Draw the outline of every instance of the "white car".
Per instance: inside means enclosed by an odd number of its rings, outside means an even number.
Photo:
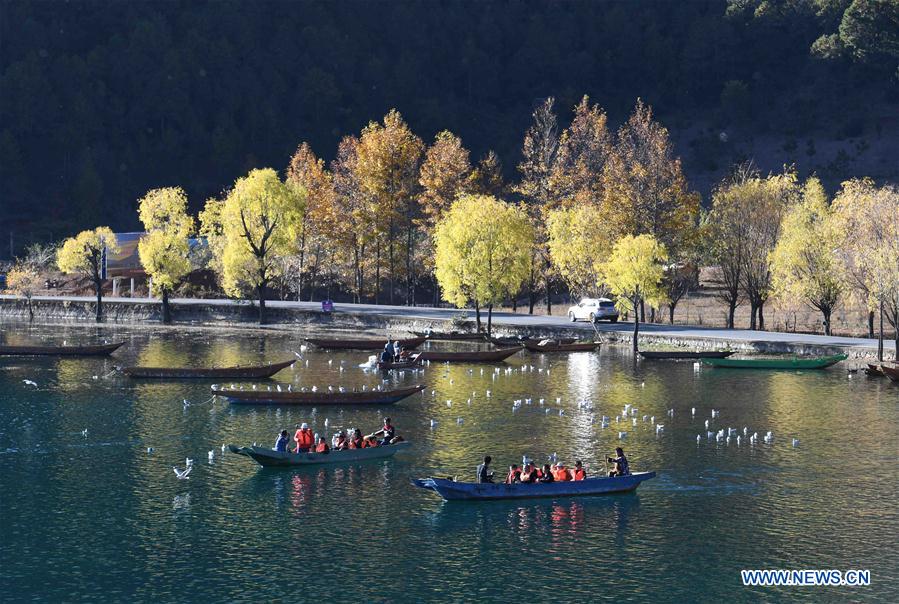
[[[600,320],[608,320],[613,323],[618,321],[619,314],[613,301],[607,298],[583,298],[578,304],[569,308],[568,313],[568,317],[570,321],[585,320],[592,322],[596,322]]]

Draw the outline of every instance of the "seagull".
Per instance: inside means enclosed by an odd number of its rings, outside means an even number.
[[[709,420],[705,420],[705,428],[708,429],[709,427]]]
[[[800,443],[799,439],[793,438],[792,441],[792,446],[797,448]]]
[[[212,462],[214,459],[214,450],[210,450],[209,452],[208,450],[208,458],[209,462]]]
[[[622,440],[627,438],[627,432],[618,432],[618,436],[619,440]]]
[[[226,449],[226,445],[224,443],[221,445],[221,449],[222,453],[224,453]]]
[[[638,422],[637,418],[635,416],[632,421],[633,426],[637,427],[637,422]]]
[[[656,432],[657,434],[662,432],[664,429],[664,425],[662,424],[657,424],[656,427]]]
[[[186,458],[185,461],[187,467],[192,467],[194,462],[194,460],[189,458]]]
[[[697,444],[700,444],[701,440],[701,435],[697,434],[696,439]]]
[[[153,453],[155,449],[152,447],[148,447],[147,450],[147,454],[151,454]]]
[[[190,406],[191,402],[187,399],[183,399],[182,404],[185,409]]]
[[[458,425],[462,425],[464,423],[464,419],[460,417],[458,418],[457,419],[457,423]]]
[[[31,380],[27,379],[23,379],[22,382],[27,385],[32,386],[36,388],[38,387],[37,383]]]
[[[83,437],[87,437],[88,431],[88,429],[86,428],[82,430],[81,434]]]
[[[451,400],[447,400],[446,403],[447,407],[450,408],[452,407],[452,402]]]
[[[176,476],[180,480],[184,480],[189,479],[189,475],[192,470],[192,465],[188,465],[185,470],[180,470],[176,467],[173,466],[172,468]]]
[[[277,391],[280,392],[282,391],[280,384],[278,384],[277,386],[276,384]]]
[[[696,411],[695,407],[692,407],[691,409],[691,413],[694,417],[696,412]]]
[[[430,426],[431,428],[435,428],[436,427],[438,423],[436,419],[431,419],[430,422]]]

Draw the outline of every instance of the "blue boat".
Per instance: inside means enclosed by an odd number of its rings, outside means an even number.
[[[415,486],[434,491],[446,500],[491,500],[506,499],[585,496],[627,492],[634,491],[643,481],[656,477],[655,472],[641,472],[619,477],[604,477],[590,478],[580,481],[563,481],[548,483],[500,484],[459,482],[449,479],[431,477],[412,481]]]

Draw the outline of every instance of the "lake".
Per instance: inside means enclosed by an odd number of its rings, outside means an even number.
[[[116,365],[223,365],[271,362],[292,357],[302,344],[302,334],[277,331],[140,327],[28,326],[1,324],[5,343],[126,341],[126,345],[109,358],[0,358],[0,602],[247,602],[363,599],[370,602],[693,601],[899,601],[899,385],[849,372],[845,362],[824,371],[768,371],[698,368],[691,362],[634,362],[628,347],[604,346],[599,352],[545,355],[522,352],[502,364],[434,364],[387,378],[359,367],[371,353],[308,350],[292,368],[258,384],[324,388],[426,384],[425,391],[385,408],[238,407],[209,397],[211,382],[131,380],[115,370]],[[479,503],[449,502],[409,484],[413,478],[435,475],[471,480],[482,456],[491,454],[498,477],[525,454],[543,464],[552,453],[570,465],[579,458],[593,475],[607,471],[605,460],[621,444],[634,471],[654,470],[659,474],[631,495]],[[329,435],[341,428],[377,429],[385,412],[413,447],[391,460],[313,469],[261,469],[246,457],[221,452],[224,443],[273,445],[278,431],[304,422]],[[740,569],[870,569],[869,587],[743,587]],[[717,441],[706,437],[705,420],[713,431],[730,427],[760,434],[758,444]],[[187,457],[196,461],[189,480],[178,480],[171,467],[183,468]],[[433,349],[474,349],[475,344],[434,342]],[[615,422],[626,403],[638,408],[637,417]],[[773,443],[761,441],[772,430]]]

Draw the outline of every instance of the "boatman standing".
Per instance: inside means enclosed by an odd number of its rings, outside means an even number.
[[[477,483],[493,483],[494,473],[489,471],[489,466],[492,460],[490,455],[484,457],[483,463],[479,464],[476,471],[477,475]]]

